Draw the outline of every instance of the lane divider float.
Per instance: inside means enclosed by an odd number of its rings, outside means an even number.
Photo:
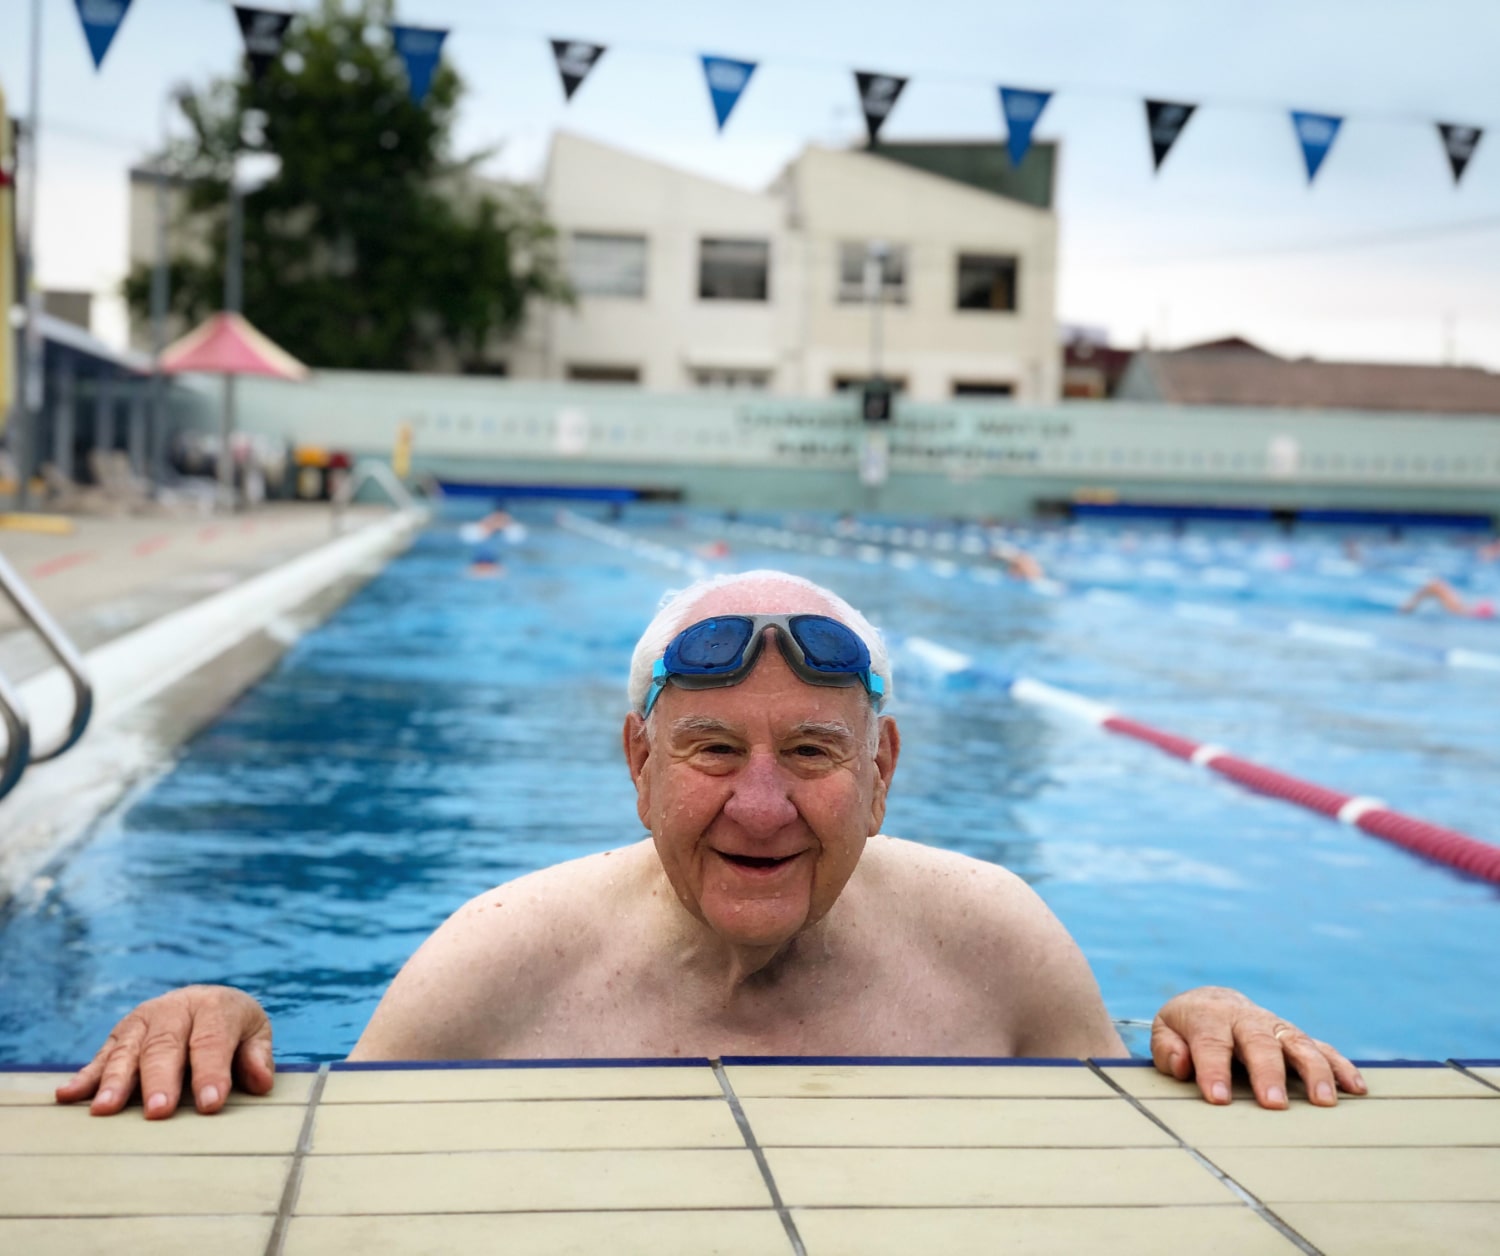
[[[920,663],[948,675],[969,674],[993,681],[1020,702],[1050,709],[1156,748],[1172,756],[1222,776],[1254,792],[1294,804],[1491,883],[1500,884],[1500,847],[1453,829],[1396,811],[1379,798],[1342,792],[1245,759],[1216,744],[1201,742],[1130,718],[1110,706],[1071,691],[1023,676],[1008,677],[984,668],[962,653],[920,637],[887,637]]]

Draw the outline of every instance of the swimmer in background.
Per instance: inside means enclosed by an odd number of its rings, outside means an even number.
[[[1480,598],[1471,603],[1466,602],[1450,584],[1440,578],[1433,578],[1417,590],[1399,609],[1401,613],[1411,613],[1427,600],[1433,600],[1452,615],[1478,619],[1493,619],[1496,615],[1496,606],[1492,599]]]
[[[487,545],[481,545],[474,551],[465,574],[470,579],[494,579],[503,577],[506,573],[504,566],[500,563],[494,550]]]
[[[1029,583],[1044,582],[1048,580],[1045,570],[1039,561],[1025,550],[1005,542],[996,541],[991,548],[991,557],[997,558],[1005,564],[1008,575]]]

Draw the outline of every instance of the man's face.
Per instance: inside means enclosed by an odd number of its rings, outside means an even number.
[[[638,791],[638,813],[651,832],[669,882],[686,908],[728,942],[747,947],[779,947],[827,913],[852,875],[868,836],[878,832],[900,743],[893,722],[881,719],[874,749],[870,737],[874,716],[862,687],[839,688],[806,684],[788,667],[774,639],[764,643],[750,676],[734,687],[689,691],[669,683],[656,704],[649,729],[636,714],[627,718],[624,744]],[[752,599],[744,588],[725,590],[729,602],[710,594],[692,610],[688,622],[723,613],[830,613],[826,605],[809,605],[807,592],[783,587]]]

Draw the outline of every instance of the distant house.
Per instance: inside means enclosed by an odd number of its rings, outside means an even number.
[[[1244,339],[1233,337],[1170,351],[1143,350],[1134,354],[1116,393],[1117,400],[1192,405],[1237,406],[1500,415],[1500,374],[1470,367],[1330,362],[1279,357]]]
[[[1113,347],[1108,344],[1106,332],[1064,328],[1063,337],[1063,369],[1062,396],[1067,399],[1101,400],[1114,398],[1134,354],[1133,350]]]

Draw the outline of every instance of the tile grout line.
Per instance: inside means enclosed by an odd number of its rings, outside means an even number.
[[[1256,1196],[1216,1164],[1207,1156],[1179,1135],[1135,1096],[1129,1093],[1092,1060],[1084,1060],[1085,1065],[1138,1112],[1171,1137],[1188,1155],[1222,1182],[1263,1220],[1309,1256],[1324,1256],[1319,1249],[1270,1209]]]
[[[1500,1084],[1494,1083],[1465,1066],[1451,1059],[1445,1062],[1448,1066],[1481,1085],[1500,1092]]]
[[[306,1111],[284,1187],[273,1227],[265,1249],[265,1256],[282,1256],[289,1222],[300,1192],[301,1181],[307,1155],[311,1147],[313,1129],[318,1108],[329,1072],[329,1065],[325,1062],[319,1068],[309,1094]]]
[[[773,1206],[785,1230],[795,1256],[806,1256],[806,1250],[789,1210],[783,1201],[766,1157],[755,1137],[747,1116],[720,1060],[713,1059],[711,1066],[747,1147],[752,1154],[771,1198]]]

